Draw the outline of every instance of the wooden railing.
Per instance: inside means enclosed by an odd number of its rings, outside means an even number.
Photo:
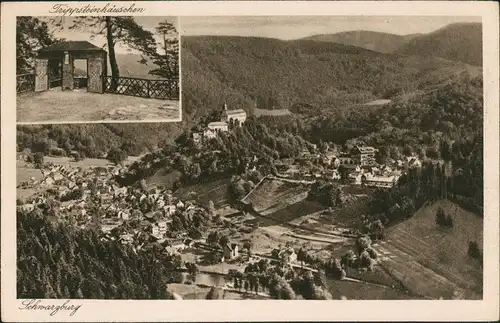
[[[115,78],[107,75],[105,85],[105,92],[109,93],[159,99],[179,100],[179,81],[146,79],[126,77],[121,77]]]
[[[27,74],[20,74],[16,76],[16,92],[19,93],[33,91],[35,90],[35,74],[29,73],[25,73]]]
[[[139,78],[123,77],[114,78],[111,76],[107,76],[105,80],[105,86],[104,91],[108,93],[135,96],[147,98],[175,100],[179,100],[179,84],[178,80],[173,81],[167,80],[141,79]],[[16,87],[17,93],[27,92],[35,90],[35,75],[30,73],[17,75],[16,79],[17,83]],[[78,87],[87,87],[87,78],[81,77],[75,77],[75,85],[78,84]]]
[[[87,77],[74,77],[74,87],[75,89],[82,88],[86,88],[87,86],[88,81]]]

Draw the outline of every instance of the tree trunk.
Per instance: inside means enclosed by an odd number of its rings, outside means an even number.
[[[111,72],[112,75],[111,86],[114,92],[116,90],[118,86],[119,76],[119,69],[116,60],[114,45],[114,40],[112,30],[112,26],[111,17],[107,16],[106,18],[105,16],[106,22],[107,40],[108,50],[108,54],[110,62]]]

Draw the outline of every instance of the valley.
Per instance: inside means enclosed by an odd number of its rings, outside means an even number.
[[[18,167],[18,264],[23,275],[35,275],[55,258],[63,258],[62,275],[55,272],[42,279],[49,287],[25,284],[19,277],[20,293],[27,297],[119,298],[126,299],[362,299],[366,300],[441,299],[481,299],[483,290],[483,90],[481,65],[471,57],[479,53],[454,53],[472,42],[454,25],[432,33],[403,36],[364,32],[352,32],[288,40],[259,37],[225,36],[182,36],[182,123],[39,125],[18,125],[17,137]],[[445,42],[436,55],[421,55],[420,46],[456,36],[462,40]],[[134,70],[134,57],[128,56],[128,70]],[[472,24],[471,38],[478,30]],[[77,257],[83,250],[85,261]]]

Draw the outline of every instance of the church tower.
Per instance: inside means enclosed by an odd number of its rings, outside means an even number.
[[[221,122],[227,122],[229,121],[227,109],[227,103],[225,102],[224,101],[223,110],[221,114]]]

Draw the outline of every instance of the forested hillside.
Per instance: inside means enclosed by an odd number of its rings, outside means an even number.
[[[308,40],[284,41],[273,39],[249,37],[232,37],[194,36],[182,38],[183,52],[183,70],[187,73],[183,79],[183,89],[190,91],[189,95],[197,98],[197,103],[206,106],[217,106],[228,100],[228,104],[237,104],[247,109],[254,107],[262,109],[274,109],[287,108],[293,111],[296,106],[306,103],[314,106],[318,109],[342,109],[347,106],[364,103],[379,98],[389,98],[420,89],[434,86],[467,69],[464,64],[433,58],[419,59],[397,55],[388,55],[356,47],[333,43]],[[222,91],[220,84],[225,85]]]
[[[33,152],[41,152],[47,155],[58,150],[54,148],[62,148],[68,156],[71,151],[77,151],[82,157],[97,158],[104,156],[111,150],[119,147],[130,155],[136,156],[172,142],[182,130],[184,124],[178,123],[133,123],[121,124],[82,124],[60,125],[33,125],[17,127],[17,148],[19,152],[28,147]]]
[[[46,211],[37,210],[28,214],[17,212],[17,234],[18,238],[17,253],[17,297],[22,298],[115,299],[173,299],[167,288],[167,283],[176,276],[174,270],[181,263],[179,258],[168,256],[161,252],[164,248],[158,244],[150,244],[148,248],[138,251],[117,241],[101,241],[98,232],[88,229],[80,229],[65,223],[51,222],[49,215],[53,211],[48,204]],[[97,212],[95,216],[101,216]]]
[[[243,108],[251,115],[254,108],[263,109],[287,108],[294,114],[281,116],[262,116],[261,121],[269,123],[283,123],[287,128],[302,123],[300,136],[311,141],[330,141],[340,144],[359,137],[375,145],[395,145],[401,150],[406,144],[417,148],[430,141],[424,138],[429,133],[446,133],[453,138],[478,128],[482,121],[477,109],[482,102],[482,81],[470,76],[480,74],[481,68],[439,58],[384,54],[352,46],[308,40],[289,41],[261,38],[227,37],[184,37],[182,44],[182,87],[183,123],[126,125],[116,124],[20,126],[18,133],[18,151],[27,148],[48,153],[52,147],[63,148],[67,153],[75,149],[87,157],[100,157],[112,149],[119,147],[131,155],[137,155],[171,143],[182,131],[190,128],[213,111],[220,111],[223,101],[231,108]],[[377,98],[390,98],[393,102],[385,107],[368,107],[361,104]]]

